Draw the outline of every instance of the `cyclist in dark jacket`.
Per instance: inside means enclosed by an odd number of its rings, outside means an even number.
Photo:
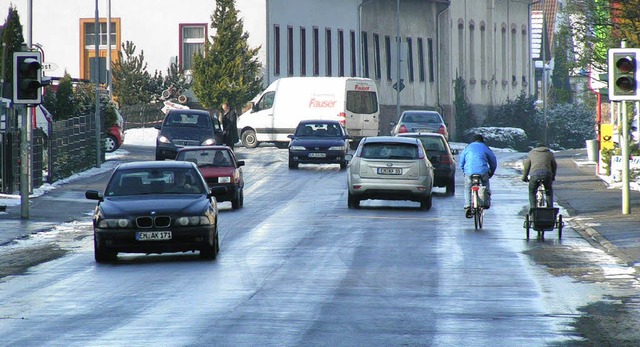
[[[547,207],[553,207],[553,198],[552,183],[555,179],[557,169],[557,165],[553,152],[542,143],[538,143],[528,154],[523,163],[523,169],[522,180],[529,183],[529,202],[530,208],[536,207],[536,195],[540,179],[545,188]]]
[[[490,208],[490,186],[489,181],[497,169],[497,160],[495,155],[491,149],[484,143],[484,139],[482,135],[478,134],[473,136],[473,142],[468,145],[459,155],[459,160],[461,168],[465,177],[465,209],[467,219],[471,216],[470,212],[471,193],[470,189],[471,185],[471,175],[476,174],[481,175],[482,184],[486,187],[485,194],[485,208]]]

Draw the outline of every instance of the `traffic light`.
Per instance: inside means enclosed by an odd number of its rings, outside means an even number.
[[[42,103],[42,61],[40,52],[35,51],[33,52],[15,52],[13,56],[13,103],[20,104],[36,105]]]
[[[630,48],[617,48],[613,49],[609,49],[608,56],[608,79],[609,99],[614,101],[629,100],[640,100],[640,49]]]

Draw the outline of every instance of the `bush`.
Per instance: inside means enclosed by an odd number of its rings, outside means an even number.
[[[478,127],[469,129],[464,132],[464,140],[467,142],[472,142],[473,135],[478,134],[482,135],[484,137],[484,141],[488,146],[502,148],[510,148],[522,151],[527,149],[528,143],[528,137],[523,129],[510,127]]]
[[[595,115],[593,110],[582,104],[558,104],[552,109],[547,111],[547,121],[548,125],[547,142],[547,146],[554,149],[584,148],[586,140],[595,138]],[[536,117],[536,121],[544,130],[544,116],[541,112]]]

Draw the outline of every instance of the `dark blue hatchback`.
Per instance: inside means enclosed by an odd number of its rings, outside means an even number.
[[[349,147],[349,141],[351,137],[346,131],[339,121],[327,120],[304,120],[299,123],[294,134],[288,136],[291,140],[289,147],[289,169],[297,169],[299,164],[339,164],[341,169],[345,169],[347,165],[345,158]]]

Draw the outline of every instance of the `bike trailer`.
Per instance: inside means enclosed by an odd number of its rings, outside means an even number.
[[[555,228],[557,216],[560,208],[542,207],[536,207],[530,209],[530,213],[532,218],[532,229],[539,231],[548,230],[552,230]]]

